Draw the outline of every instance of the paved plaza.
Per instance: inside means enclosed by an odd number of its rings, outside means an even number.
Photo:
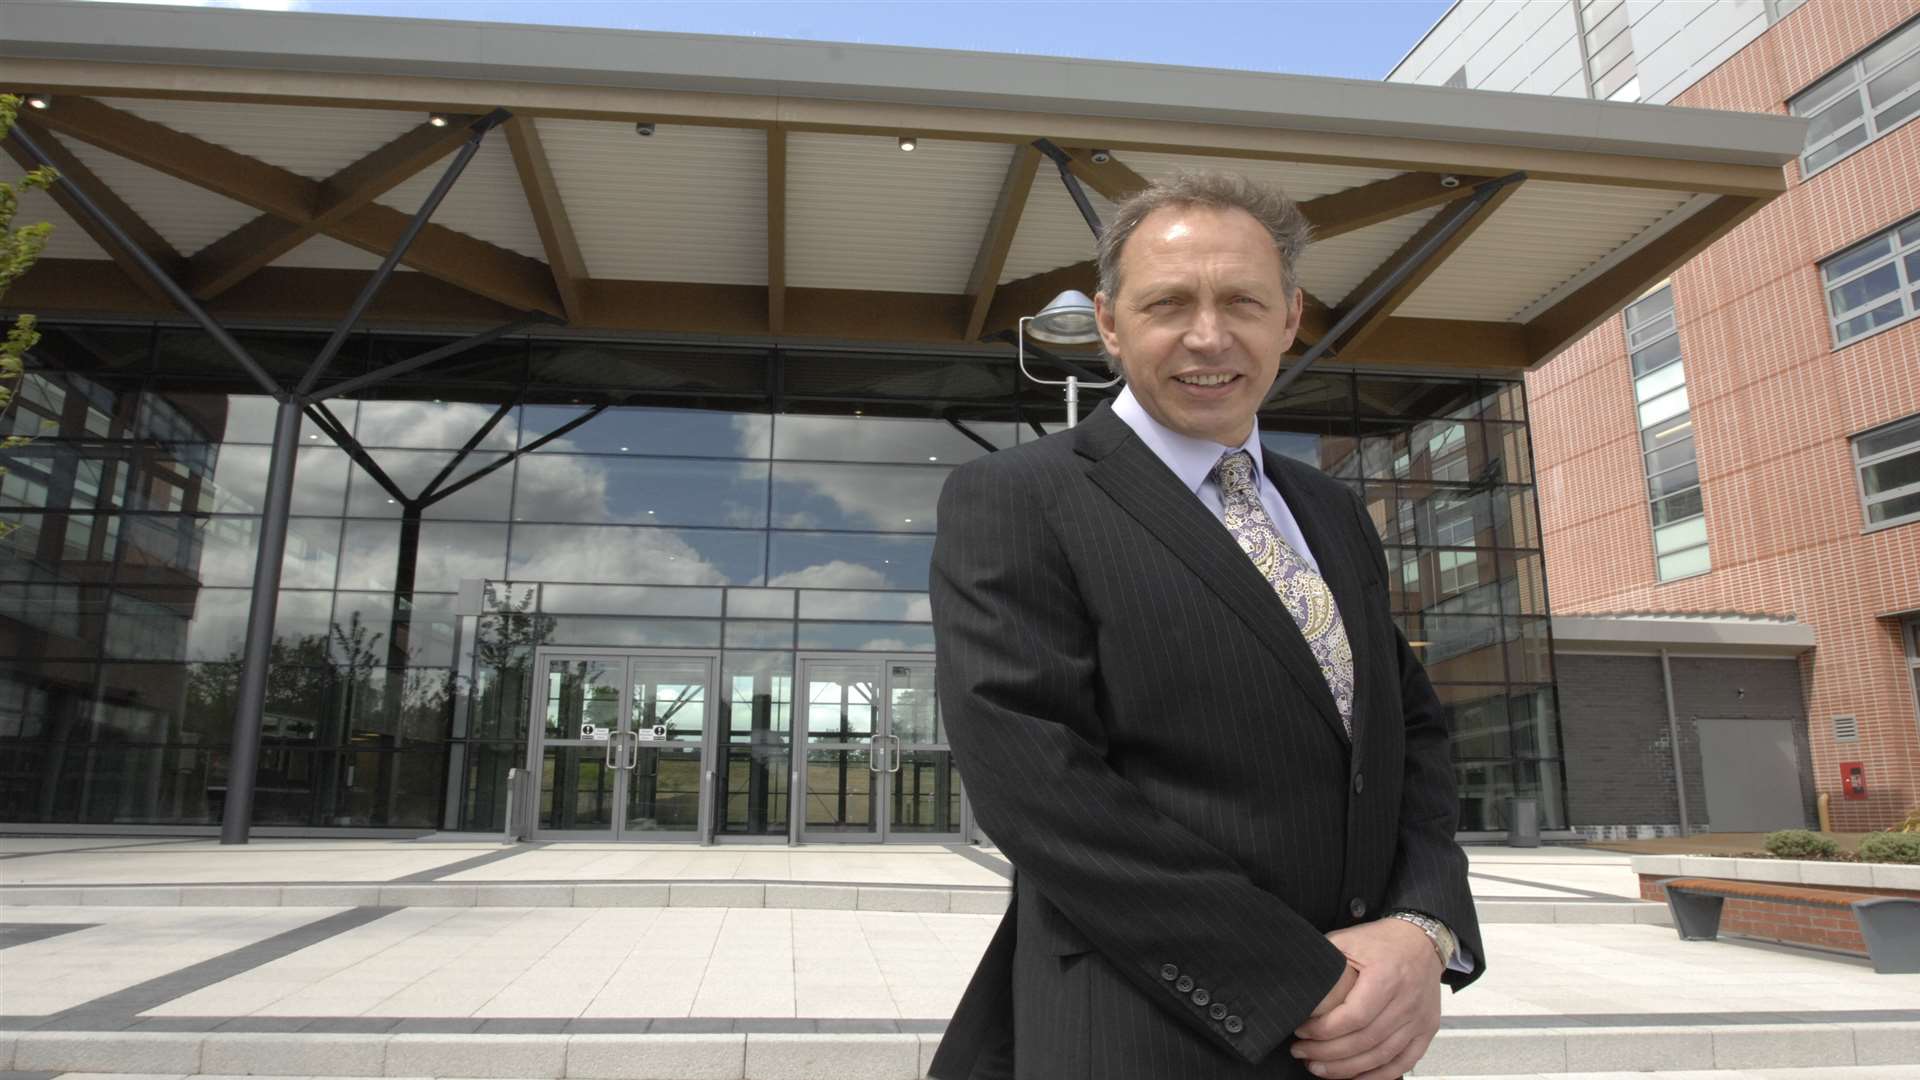
[[[226,848],[209,838],[73,837],[0,838],[0,1068],[40,1077],[79,1073],[449,1076],[818,1077],[919,1076],[1005,906],[1010,869],[996,852],[960,846],[695,847],[671,845],[503,845],[488,839],[268,839]],[[1578,1076],[1611,1068],[1733,1078],[1826,1075],[1858,1080],[1920,1076],[1920,976],[1876,975],[1863,960],[1751,942],[1680,943],[1660,907],[1641,902],[1627,855],[1568,848],[1468,850],[1492,965],[1484,980],[1445,1001],[1445,1023],[1422,1075]]]

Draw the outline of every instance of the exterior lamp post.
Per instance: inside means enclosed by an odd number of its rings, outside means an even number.
[[[1065,386],[1067,428],[1077,425],[1079,410],[1079,391],[1081,387],[1103,388],[1118,384],[1120,377],[1097,382],[1084,382],[1076,375],[1069,375],[1063,380],[1037,377],[1025,365],[1025,340],[1029,335],[1039,342],[1070,345],[1089,344],[1099,340],[1094,304],[1085,294],[1076,290],[1069,290],[1060,294],[1037,314],[1022,317],[1018,324],[1017,342],[1020,370],[1025,377],[1039,384]]]

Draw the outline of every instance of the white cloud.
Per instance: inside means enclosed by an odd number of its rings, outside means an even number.
[[[840,560],[832,561],[777,575],[768,582],[769,586],[782,587],[866,589],[885,589],[889,584],[884,573],[872,567]]]

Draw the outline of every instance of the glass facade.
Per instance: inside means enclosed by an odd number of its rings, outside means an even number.
[[[955,465],[1057,428],[1061,404],[995,357],[516,339],[483,347],[310,416],[301,432],[255,798],[257,825],[493,830],[504,824],[508,769],[532,769],[527,820],[545,836],[910,838],[961,834],[965,802],[933,700],[927,573],[941,483]],[[275,407],[194,330],[49,324],[4,427],[33,441],[2,456],[0,607],[0,822],[207,825],[220,819]],[[1301,379],[1261,421],[1269,447],[1337,475],[1362,495],[1388,546],[1395,611],[1449,705],[1467,829],[1503,829],[1506,796],[1537,796],[1547,828],[1565,824],[1544,575],[1520,383],[1320,371]],[[330,374],[345,379],[441,344],[428,336],[358,334]],[[238,335],[269,371],[294,375],[319,346],[318,335],[278,330]]]

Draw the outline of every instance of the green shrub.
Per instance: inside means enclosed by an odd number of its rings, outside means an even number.
[[[1764,847],[1767,852],[1781,858],[1817,858],[1834,856],[1840,851],[1837,843],[1811,831],[1797,829],[1772,832],[1765,839]]]
[[[1863,838],[1858,846],[1858,853],[1863,861],[1920,864],[1920,834],[1896,833],[1878,833]]]

